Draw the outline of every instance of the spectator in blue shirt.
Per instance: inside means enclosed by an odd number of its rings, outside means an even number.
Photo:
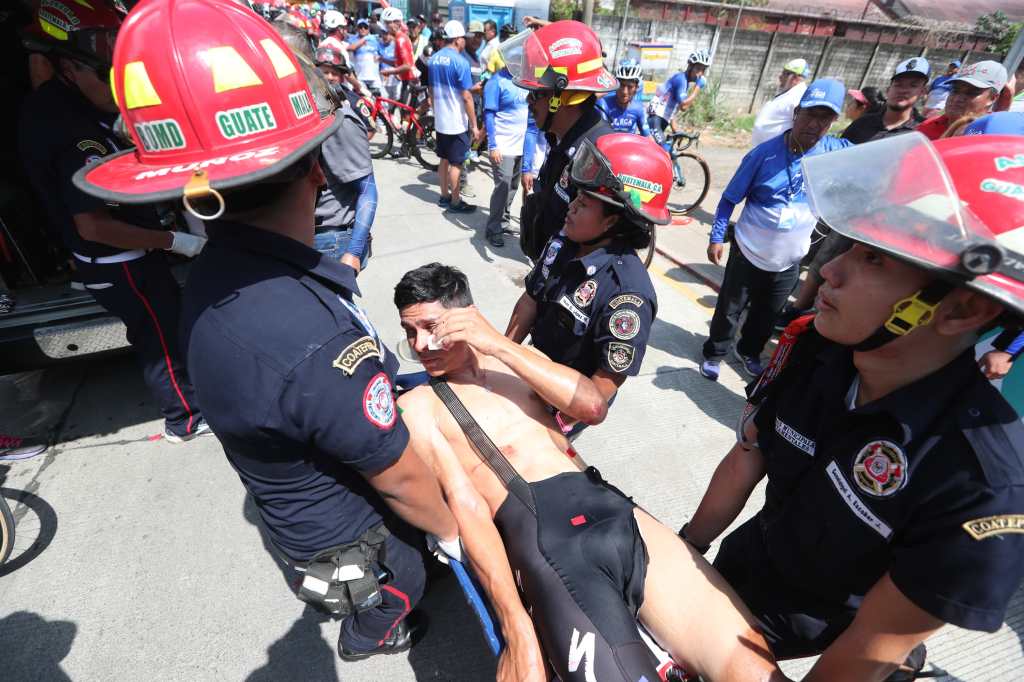
[[[483,96],[484,118],[489,154],[494,175],[494,187],[490,201],[490,213],[486,227],[486,238],[490,245],[496,247],[504,246],[503,232],[510,230],[510,207],[520,182],[524,144],[528,118],[527,91],[514,83],[507,67],[503,67],[485,83]]]
[[[375,97],[380,94],[381,81],[379,61],[381,46],[376,36],[370,33],[369,22],[365,19],[360,19],[357,23],[357,33],[347,37],[347,49],[353,53],[353,64],[356,76],[369,90]]]
[[[615,131],[642,135],[646,137],[651,136],[644,108],[641,102],[634,100],[642,82],[641,66],[634,60],[626,59],[621,62],[616,70],[616,76],[619,81],[619,89],[602,97],[597,102],[597,108],[608,121],[611,128]]]
[[[465,202],[460,195],[460,179],[462,164],[468,154],[471,141],[480,138],[472,94],[473,80],[469,63],[462,54],[465,47],[465,29],[459,21],[451,20],[444,27],[445,47],[431,57],[428,64],[431,98],[434,114],[437,143],[437,152],[440,158],[439,170],[441,195],[438,203],[450,212],[469,213],[474,211],[476,207]]]
[[[722,195],[713,224],[708,252],[708,259],[716,265],[721,263],[727,227],[736,205],[744,200],[745,204],[736,226],[723,281],[712,320],[709,338],[703,346],[704,359],[700,371],[706,378],[717,380],[721,361],[731,345],[740,315],[749,302],[747,317],[734,351],[747,374],[755,378],[763,371],[760,356],[771,334],[775,318],[784,306],[798,279],[800,261],[808,251],[815,221],[806,200],[801,162],[804,157],[823,153],[853,145],[849,141],[825,135],[842,110],[846,91],[842,82],[834,79],[820,79],[810,84],[795,110],[791,129],[757,146],[746,155]]]

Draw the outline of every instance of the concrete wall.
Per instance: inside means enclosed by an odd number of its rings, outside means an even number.
[[[778,76],[784,64],[795,58],[805,58],[813,70],[812,77],[832,77],[840,79],[850,88],[872,85],[884,88],[898,63],[906,58],[921,56],[923,47],[902,44],[877,43],[834,37],[738,30],[730,53],[731,28],[720,29],[710,72],[712,83],[720,83],[719,101],[737,113],[756,112],[763,103],[775,95]],[[610,66],[616,54],[624,56],[629,43],[647,41],[673,44],[672,70],[683,68],[690,51],[701,48],[711,50],[715,42],[716,27],[708,24],[661,21],[643,18],[629,18],[620,36],[621,17],[594,16],[594,27],[601,39]],[[942,72],[949,60],[964,57],[963,53],[949,50],[928,49],[925,56],[931,64],[934,76]]]

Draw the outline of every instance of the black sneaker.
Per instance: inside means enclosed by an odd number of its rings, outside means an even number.
[[[409,650],[413,644],[413,634],[419,634],[421,627],[417,625],[409,626],[408,617],[393,628],[390,636],[378,647],[370,651],[362,652],[350,650],[339,635],[337,650],[339,656],[343,661],[350,662],[361,661],[376,655],[387,655],[399,653]]]
[[[504,247],[505,243],[502,233],[490,233],[486,235],[487,242],[493,247],[498,248]]]
[[[458,204],[451,204],[446,210],[450,212],[467,214],[475,211],[477,207],[467,203],[463,200],[461,198]]]

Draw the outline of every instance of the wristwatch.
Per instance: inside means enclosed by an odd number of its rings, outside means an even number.
[[[702,546],[695,543],[687,534],[687,530],[689,523],[685,523],[678,533],[678,534],[682,539],[701,555],[705,555],[710,548],[710,543]]]

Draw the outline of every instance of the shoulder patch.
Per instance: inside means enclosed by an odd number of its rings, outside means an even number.
[[[635,356],[635,349],[632,345],[624,343],[612,342],[608,344],[607,357],[608,364],[614,372],[623,372],[631,366]]]
[[[391,384],[387,375],[382,371],[371,379],[366,388],[363,399],[364,414],[369,422],[381,429],[386,430],[391,428],[395,423],[397,416],[397,411]]]
[[[629,340],[637,336],[640,330],[641,322],[639,315],[633,309],[623,309],[617,311],[612,314],[609,320],[609,330],[614,337],[621,340]]]
[[[333,361],[332,366],[338,369],[346,376],[352,376],[360,363],[369,358],[373,357],[382,358],[381,354],[375,340],[369,336],[363,336],[342,350],[338,357]]]
[[[631,305],[638,308],[644,304],[644,299],[634,294],[621,294],[610,300],[608,305],[613,309],[615,309],[622,305]]]
[[[968,521],[962,524],[965,531],[976,541],[980,541],[986,538],[1007,533],[1019,533],[1024,534],[1024,514],[1006,514],[985,517]]]

